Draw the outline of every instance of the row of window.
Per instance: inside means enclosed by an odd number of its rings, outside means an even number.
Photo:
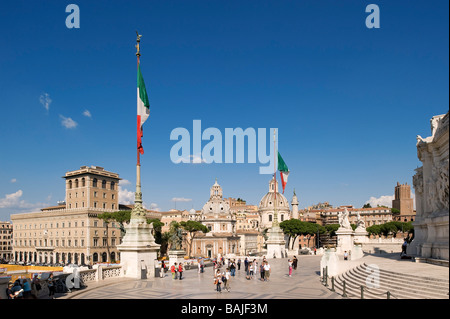
[[[98,193],[99,192],[95,191],[93,193],[94,198],[96,198],[98,197]],[[69,192],[68,195],[69,199],[73,198],[72,197],[72,193]],[[111,194],[111,199],[115,200],[115,194]],[[107,197],[107,193],[103,193],[103,198],[106,199]],[[85,197],[85,193],[83,190],[81,193],[82,196],[80,197]],[[73,193],[75,194],[75,198],[78,198],[78,192]]]
[[[78,202],[76,202],[73,208],[84,208],[85,206],[85,201],[81,202],[81,207],[78,207]],[[99,208],[99,203],[96,201],[94,201],[93,206],[95,208]],[[107,203],[103,202],[105,203],[102,203],[102,207],[103,209],[107,209]],[[111,209],[116,209],[116,205],[114,203],[112,204],[111,205]],[[69,209],[72,209],[72,203],[69,203]]]
[[[65,228],[69,228],[73,225],[74,228],[78,227],[79,223],[78,221],[74,221],[73,223],[69,221],[70,222],[67,222],[55,223],[55,228]],[[100,226],[99,225],[99,221],[94,219],[93,223],[93,227],[102,227],[106,227],[106,222],[103,221]],[[47,229],[48,224],[49,225],[52,229],[54,224],[52,223],[49,224],[45,223],[46,224],[39,224],[39,229],[43,229],[41,228]],[[20,225],[20,224],[15,227],[19,230],[20,229],[27,229],[27,224]],[[81,227],[85,227],[85,223],[86,222],[82,221],[80,223]],[[110,227],[116,227],[116,223],[112,222]],[[28,224],[29,228],[28,229],[33,229],[32,224]],[[37,229],[37,224],[34,224],[34,229]]]
[[[15,246],[24,247],[85,247],[85,239],[79,239],[81,240],[75,239],[73,241],[70,239],[66,240],[50,240],[49,241],[45,240],[39,240],[39,246],[37,240],[29,240],[27,246],[27,242],[25,239],[22,243],[22,240],[15,240]],[[99,239],[94,237],[93,242],[93,247],[99,247]],[[116,246],[116,238],[110,238],[110,246]],[[103,246],[108,246],[108,239],[103,237],[102,242]],[[80,246],[77,245],[80,243]]]
[[[86,186],[86,182],[85,178],[81,178],[81,182],[77,179],[75,179],[72,183],[72,180],[69,180],[68,185],[69,185],[69,189],[76,188],[80,187],[80,183],[81,184],[81,188]],[[98,182],[97,178],[94,178],[92,181],[92,186],[94,187],[98,187]],[[102,180],[101,185],[102,188],[106,189],[107,180]],[[115,189],[115,183],[116,182],[112,181],[110,183],[110,189],[113,190]]]

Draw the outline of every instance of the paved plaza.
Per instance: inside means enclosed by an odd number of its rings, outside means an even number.
[[[293,271],[292,277],[288,277],[288,264],[287,259],[275,259],[269,260],[272,269],[270,281],[264,282],[256,279],[252,280],[245,279],[244,264],[241,265],[241,270],[236,270],[236,275],[230,282],[231,292],[223,290],[221,294],[215,291],[213,281],[213,267],[206,267],[204,273],[199,274],[197,268],[188,270],[183,273],[183,280],[173,280],[170,273],[167,273],[165,278],[153,278],[145,280],[138,280],[122,278],[118,279],[110,279],[106,281],[97,283],[89,283],[87,289],[74,292],[57,298],[84,299],[212,299],[309,299],[315,298],[326,299],[342,298],[340,296],[331,292],[320,283],[319,274],[320,256],[298,256],[299,262],[297,270]],[[259,278],[259,272],[256,277]]]
[[[199,274],[197,268],[188,270],[183,273],[183,280],[173,280],[170,273],[167,273],[165,278],[154,278],[143,280],[139,280],[124,278],[116,278],[98,282],[89,282],[87,288],[63,295],[55,296],[59,299],[245,299],[249,300],[254,299],[342,299],[340,295],[331,291],[322,285],[319,273],[321,256],[308,256],[300,255],[298,267],[293,273],[292,277],[288,277],[288,270],[287,259],[273,259],[269,260],[272,270],[269,282],[263,282],[257,279],[251,280],[246,279],[243,264],[240,271],[236,270],[236,275],[230,282],[231,291],[216,292],[213,282],[213,267],[206,267],[204,273]],[[448,267],[422,263],[417,263],[399,259],[398,254],[388,254],[383,256],[368,255],[358,261],[348,261],[356,266],[364,262],[370,264],[377,264],[380,268],[397,272],[411,273],[417,275],[444,279],[449,280]],[[259,278],[259,272],[256,277]]]

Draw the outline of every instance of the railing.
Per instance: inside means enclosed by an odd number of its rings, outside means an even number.
[[[373,295],[378,296],[386,295],[386,299],[393,299],[391,298],[399,299],[394,295],[388,290],[386,292],[376,293],[372,291],[369,291],[369,288],[363,285],[358,286],[360,287],[350,286],[349,284],[349,287],[360,291],[360,299],[364,299],[364,292],[369,292]],[[322,271],[323,275],[321,280],[323,285],[328,288],[328,277],[329,279],[328,272],[328,266],[322,269]],[[348,298],[347,287],[347,283],[344,279],[342,282],[342,297],[347,298]],[[336,280],[334,276],[332,276],[331,279],[331,286],[330,291],[335,292],[336,292],[335,284]]]

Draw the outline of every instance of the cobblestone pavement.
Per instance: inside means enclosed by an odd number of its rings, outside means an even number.
[[[236,275],[230,282],[231,291],[216,292],[213,282],[213,267],[206,267],[204,273],[199,274],[196,268],[183,272],[183,280],[173,280],[169,272],[165,278],[153,278],[145,280],[137,280],[125,278],[114,278],[98,282],[88,283],[88,288],[63,295],[56,295],[57,298],[66,299],[342,299],[340,295],[331,291],[322,285],[319,273],[321,256],[300,256],[297,270],[293,271],[292,277],[288,277],[288,270],[287,259],[268,259],[272,269],[270,281],[265,282],[255,279],[250,281],[245,279],[245,274],[243,264],[240,271],[236,270]],[[398,254],[378,255],[367,255],[362,259],[348,262],[356,266],[363,263],[376,264],[382,269],[413,274],[421,276],[449,279],[448,267],[434,265],[423,263],[417,263],[405,260],[400,260]]]
[[[333,293],[321,284],[318,272],[321,256],[299,256],[299,266],[293,273],[292,277],[288,277],[288,266],[287,259],[275,259],[269,260],[272,270],[269,281],[264,282],[257,279],[249,280],[245,279],[245,274],[243,264],[240,271],[236,269],[236,275],[230,282],[231,291],[216,292],[213,282],[213,267],[206,267],[204,273],[199,274],[197,269],[186,270],[183,274],[183,280],[173,280],[168,272],[165,278],[154,278],[143,280],[125,279],[127,278],[110,279],[97,283],[88,283],[89,288],[57,297],[71,299],[194,299],[334,299],[342,297]]]

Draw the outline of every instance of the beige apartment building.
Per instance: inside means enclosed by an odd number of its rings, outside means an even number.
[[[9,222],[4,222],[0,221],[0,260],[4,260],[9,261],[12,257],[12,245],[11,243],[13,234],[12,233],[13,228],[11,223]]]
[[[13,251],[13,257],[15,261],[46,263],[64,263],[91,264],[99,262],[117,262],[120,258],[116,245],[121,244],[121,231],[117,222],[106,223],[97,217],[101,213],[122,210],[130,210],[130,206],[118,205],[118,186],[120,179],[118,174],[110,172],[99,166],[82,166],[79,170],[69,171],[63,177],[66,183],[66,201],[56,206],[44,208],[39,212],[18,214],[11,215],[11,220],[14,228]]]

